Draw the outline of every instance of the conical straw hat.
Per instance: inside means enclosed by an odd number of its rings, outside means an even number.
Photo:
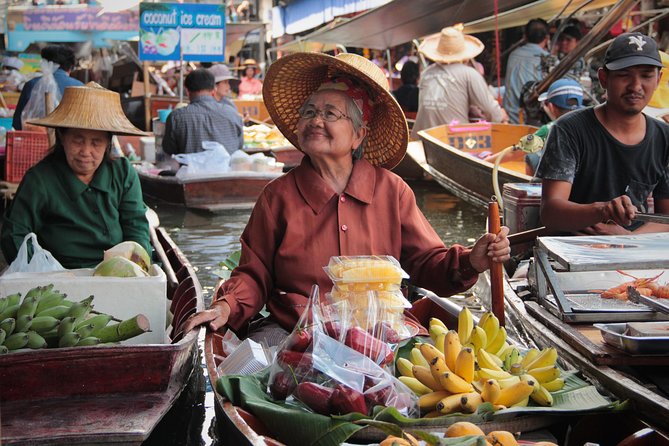
[[[299,115],[298,110],[312,93],[336,74],[344,74],[355,79],[365,86],[372,104],[372,112],[368,127],[367,140],[364,150],[364,157],[375,165],[391,169],[401,161],[405,154],[408,142],[408,128],[402,109],[389,91],[389,83],[382,70],[372,62],[365,58],[354,54],[344,53],[335,57],[319,53],[296,53],[279,59],[270,66],[263,84],[263,94],[264,102],[273,121],[285,137],[296,147],[300,149],[296,132]]]
[[[452,27],[443,28],[440,33],[428,37],[423,41],[419,47],[419,52],[428,58],[436,62],[445,64],[465,61],[473,58],[481,53],[485,47],[481,41],[475,37],[463,34],[461,25],[457,25]]]
[[[56,109],[44,118],[28,120],[27,123],[41,126],[57,128],[73,128],[105,131],[115,134],[145,136],[149,134],[136,128],[127,118],[122,109],[119,94],[104,88],[94,82],[90,82],[84,86],[76,87],[66,87],[62,98]]]

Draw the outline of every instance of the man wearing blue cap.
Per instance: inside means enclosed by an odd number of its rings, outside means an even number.
[[[544,111],[551,121],[541,127],[534,133],[535,137],[539,137],[545,141],[555,120],[573,110],[582,108],[583,96],[583,90],[580,84],[575,80],[568,78],[564,78],[556,81],[551,84],[547,91],[541,94],[538,99],[542,104]],[[529,153],[525,155],[526,173],[530,175],[534,175],[543,154],[543,150],[533,153]]]
[[[550,229],[580,234],[603,235],[669,231],[669,225],[633,222],[636,212],[647,212],[648,198],[653,196],[655,213],[669,214],[669,125],[645,116],[642,112],[659,84],[661,61],[655,40],[639,33],[627,33],[616,37],[607,50],[603,67],[598,70],[599,81],[607,93],[607,101],[600,105],[570,112],[555,122],[546,141],[545,152],[536,174],[542,179],[541,217],[543,224]]]

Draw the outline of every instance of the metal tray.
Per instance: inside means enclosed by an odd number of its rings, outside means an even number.
[[[669,337],[641,337],[624,335],[627,325],[626,323],[612,323],[610,324],[593,324],[593,326],[599,329],[605,342],[630,354],[635,355],[669,355]]]
[[[569,271],[587,271],[645,269],[664,269],[669,268],[669,257],[665,254],[669,248],[669,233],[652,233],[620,236],[589,236],[537,237],[537,245],[546,251],[549,256]]]

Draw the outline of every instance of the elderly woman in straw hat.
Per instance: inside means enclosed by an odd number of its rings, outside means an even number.
[[[56,141],[43,160],[28,170],[18,188],[16,195],[6,213],[0,238],[3,253],[8,263],[14,259],[25,235],[34,231],[41,246],[48,250],[67,268],[92,267],[103,259],[103,251],[123,241],[136,241],[150,252],[149,230],[137,174],[126,158],[113,160],[110,156],[112,134],[133,135],[146,135],[131,124],[122,111],[119,95],[92,82],[84,86],[66,88],[59,106],[46,117],[30,121],[31,124],[55,128]]]
[[[479,273],[489,268],[489,261],[502,262],[509,258],[508,227],[497,234],[484,234],[471,250],[458,245],[447,248],[419,210],[412,190],[402,179],[389,171],[404,157],[408,139],[408,128],[401,109],[388,89],[388,82],[380,69],[369,60],[353,54],[342,54],[336,57],[315,53],[299,53],[279,59],[268,70],[263,90],[265,103],[274,122],[288,140],[306,154],[299,166],[268,185],[260,196],[242,236],[242,253],[239,265],[219,290],[211,309],[192,316],[187,328],[208,322],[214,331],[225,324],[238,331],[266,305],[270,315],[253,338],[264,338],[272,345],[295,325],[306,303],[312,284],[318,284],[322,293],[332,289],[331,281],[323,269],[332,255],[390,255],[398,259],[416,285],[428,288],[442,295],[450,295],[472,287]]]
[[[486,120],[492,122],[508,122],[508,117],[492,95],[482,75],[467,63],[483,51],[484,46],[479,39],[462,33],[462,25],[457,26],[444,28],[439,34],[428,37],[420,45],[419,52],[435,63],[425,69],[421,76],[419,102],[415,124],[412,129],[412,137],[416,137],[418,131],[456,121],[464,123],[469,121],[470,108],[480,111]]]

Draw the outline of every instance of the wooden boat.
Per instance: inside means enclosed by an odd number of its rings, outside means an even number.
[[[598,383],[622,401],[628,400],[631,406],[630,411],[654,429],[657,435],[663,436],[663,443],[659,440],[646,444],[669,444],[669,396],[658,389],[656,385],[641,377],[645,375],[664,373],[666,386],[667,357],[635,357],[625,354],[605,344],[599,331],[590,324],[569,325],[561,321],[545,309],[535,302],[521,300],[513,290],[509,289],[506,294],[507,311],[515,314],[525,330],[542,346],[553,346],[558,350],[559,356],[572,364],[591,380]],[[647,370],[641,371],[638,367],[636,371],[629,366],[644,365]]]
[[[152,233],[152,242],[167,277],[167,299],[173,318],[168,333],[172,342],[168,344],[120,345],[69,348],[19,352],[0,356],[0,441],[3,445],[54,444],[64,445],[81,444],[101,444],[138,445],[147,439],[181,394],[195,367],[199,366],[197,341],[198,331],[183,333],[182,327],[189,315],[203,308],[202,290],[193,268],[180,250],[162,228],[156,228]]]
[[[233,209],[248,209],[253,207],[257,198],[267,183],[281,175],[281,173],[244,171],[232,172],[226,172],[214,177],[190,178],[183,179],[173,176],[162,176],[155,172],[144,170],[138,170],[143,193],[145,199],[176,205],[180,205],[192,209],[206,210],[211,212]]]
[[[536,128],[531,126],[502,124],[492,124],[451,125],[444,125],[420,131],[418,134],[423,143],[425,161],[417,160],[426,171],[441,185],[455,195],[479,207],[486,207],[494,193],[493,180],[493,171],[494,163],[481,158],[491,156],[517,143],[521,137],[534,132]],[[522,183],[531,181],[531,177],[525,173],[525,165],[521,153],[505,155],[498,172],[500,190],[505,183]]]
[[[549,428],[555,430],[554,435],[566,435],[566,430],[571,429],[571,436],[583,441],[566,443],[570,445],[581,445],[591,437],[592,423],[601,423],[602,431],[606,433],[608,424],[612,423],[621,426],[616,429],[609,429],[609,443],[601,444],[616,444],[624,439],[631,441],[637,437],[646,443],[624,443],[630,445],[669,445],[669,439],[660,427],[650,428],[645,420],[661,420],[669,409],[666,399],[660,398],[653,404],[666,406],[653,418],[646,418],[646,413],[623,412],[619,413],[606,413],[602,418],[598,415],[581,415],[574,417],[544,415],[520,417],[516,420],[493,421],[484,423],[482,430],[487,431],[500,429],[504,430],[527,431]],[[263,445],[278,446],[283,444],[272,437],[272,431],[259,419],[244,409],[234,405],[216,390],[216,383],[221,374],[217,368],[225,356],[222,346],[225,332],[214,332],[208,331],[205,337],[205,360],[210,381],[215,393],[215,405],[217,425],[220,435],[230,439],[234,444],[245,445]],[[430,317],[438,317],[449,326],[457,326],[457,316],[461,307],[449,299],[440,298],[428,291],[417,290],[424,296],[415,302],[411,312],[422,324],[427,325]],[[528,333],[532,336],[536,335],[540,346],[551,345],[556,342],[562,356],[568,361],[576,359],[572,364],[580,368],[586,366],[579,360],[561,349],[563,344],[554,340],[546,328],[539,325]],[[628,386],[628,392],[621,394],[616,392],[616,387],[607,380],[600,380],[597,375],[588,373],[589,377],[611,389],[621,399],[642,396],[641,386],[632,386],[628,377],[617,386]],[[505,292],[509,294],[507,307],[514,317],[524,317],[527,313],[522,310],[523,303],[506,283]],[[355,442],[360,444],[377,443],[385,434],[369,427],[354,435]],[[536,345],[532,337],[529,337],[524,322],[519,330],[509,329],[514,337],[529,346]],[[445,427],[413,425],[411,429],[436,432],[443,432]],[[537,320],[528,317],[526,325],[533,325]],[[665,416],[664,421],[665,425],[669,419]]]
[[[632,411],[665,435],[669,435],[669,383],[666,378],[669,368],[669,338],[658,337],[650,338],[628,337],[624,341],[622,334],[627,322],[642,321],[667,321],[667,315],[620,300],[600,298],[601,289],[627,281],[617,272],[624,270],[641,277],[654,276],[665,269],[668,263],[663,261],[665,250],[656,248],[666,245],[666,238],[661,234],[647,234],[642,236],[598,236],[593,239],[584,237],[547,237],[537,240],[528,279],[519,278],[508,284],[505,293],[507,309],[537,343],[556,347],[560,355],[583,373],[622,400],[629,400]],[[628,248],[634,244],[637,253],[614,264],[623,248]],[[655,345],[650,351],[648,345]]]

